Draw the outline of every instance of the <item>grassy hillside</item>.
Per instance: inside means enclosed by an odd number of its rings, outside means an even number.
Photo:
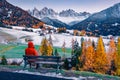
[[[11,45],[13,44],[6,45],[0,44],[0,57],[4,55],[8,58],[22,58],[22,55],[24,55],[25,49],[26,47],[27,49],[27,45]],[[62,48],[54,47],[54,50],[57,49],[59,54],[62,56],[64,54],[61,49]],[[65,52],[66,56],[68,56],[69,57],[71,53],[71,49],[66,49],[66,54]],[[37,45],[35,47],[37,51],[39,48],[39,46]]]

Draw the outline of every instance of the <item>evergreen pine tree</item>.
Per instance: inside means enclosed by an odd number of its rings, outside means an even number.
[[[59,54],[56,48],[54,54],[55,56],[59,56]]]
[[[69,70],[69,62],[67,58],[64,60],[64,65],[63,65],[66,70]]]
[[[3,65],[7,65],[7,61],[5,56],[2,56],[1,64]]]
[[[74,43],[74,52],[73,50],[74,53],[72,57],[72,66],[77,68],[75,69],[78,70],[80,63],[79,57],[81,53],[80,54],[80,49],[78,41],[76,40]]]

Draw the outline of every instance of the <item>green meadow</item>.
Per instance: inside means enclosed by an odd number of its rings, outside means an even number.
[[[27,48],[27,45],[22,45],[8,44],[9,45],[4,44],[0,44],[0,59],[4,54],[6,58],[22,58],[22,57],[25,53],[25,48]],[[66,52],[64,53],[61,48],[57,47],[53,47],[53,50],[55,51],[56,48],[60,56],[63,56],[64,54],[68,57],[72,56],[71,55],[71,49],[70,48],[66,48]],[[40,46],[39,45],[35,45],[36,50],[38,51]],[[54,53],[54,52],[53,52],[53,53]]]

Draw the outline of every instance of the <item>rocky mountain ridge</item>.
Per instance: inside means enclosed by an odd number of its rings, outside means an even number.
[[[91,15],[90,13],[86,12],[78,12],[80,13],[73,11],[75,10],[70,9],[66,10],[62,10],[61,12],[57,12],[54,10],[50,8],[44,7],[43,9],[39,10],[36,8],[35,8],[32,10],[28,10],[29,14],[31,14],[31,15],[40,19],[44,18],[45,17],[49,17],[51,19],[57,19],[63,22],[64,23],[70,24],[68,23],[75,21],[80,21],[85,19]]]

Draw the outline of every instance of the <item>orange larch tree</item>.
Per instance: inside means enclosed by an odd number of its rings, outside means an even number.
[[[84,58],[85,56],[85,60],[83,66],[83,70],[92,71],[93,71],[93,64],[94,58],[93,57],[95,53],[94,48],[93,48],[91,40],[89,39],[86,46],[86,52]]]
[[[114,75],[115,74],[116,66],[115,64],[117,51],[116,46],[114,42],[114,39],[111,39],[109,44],[108,53],[107,51],[107,56],[109,67],[110,71],[109,69],[109,74],[113,74]]]
[[[116,75],[120,76],[120,36],[118,39],[117,47],[117,51],[116,62],[115,61],[116,65]]]
[[[81,49],[82,49],[80,57],[79,55],[79,59],[81,62],[80,69],[83,69],[83,64],[84,66],[85,62],[86,57],[85,59],[86,52],[87,40],[84,40],[81,45]]]
[[[43,39],[40,46],[39,51],[41,55],[51,56],[53,51],[53,49],[51,45],[46,38],[43,38]]]
[[[108,70],[108,62],[106,54],[104,47],[104,45],[102,37],[99,37],[97,45],[96,50],[94,57],[93,68],[94,72],[101,73],[105,74]]]

